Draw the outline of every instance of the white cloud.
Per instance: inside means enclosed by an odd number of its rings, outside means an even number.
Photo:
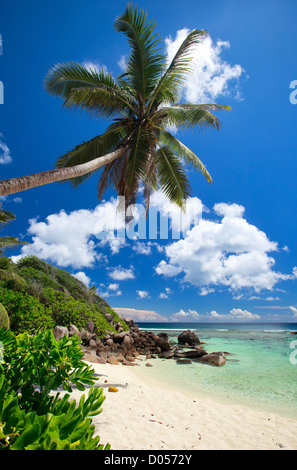
[[[68,214],[63,210],[56,214],[49,215],[44,222],[39,222],[37,218],[29,220],[30,226],[27,233],[32,236],[32,243],[22,247],[20,255],[11,257],[15,262],[23,256],[35,255],[40,258],[48,260],[60,266],[64,267],[71,266],[79,269],[83,267],[91,267],[101,258],[101,254],[96,251],[96,244],[94,240],[94,227],[99,218],[105,215],[104,206],[97,206],[96,210],[77,210]]]
[[[215,311],[211,311],[210,315],[212,319],[219,320],[257,320],[261,318],[258,314],[254,314],[246,310],[243,310],[239,308],[234,308],[227,314],[220,314]]]
[[[82,62],[82,65],[89,70],[92,71],[95,69],[97,72],[97,70],[102,68],[106,70],[106,66],[102,65],[97,61],[87,60]]]
[[[99,205],[93,210],[82,209],[67,213],[63,210],[56,214],[52,214],[47,217],[44,222],[38,220],[37,218],[29,220],[29,228],[27,232],[32,238],[32,243],[22,247],[20,255],[12,257],[15,262],[22,257],[31,255],[35,255],[40,258],[48,260],[60,266],[64,267],[71,266],[77,269],[85,267],[91,267],[99,260],[103,260],[103,255],[98,250],[98,248],[108,245],[112,254],[117,253],[121,247],[125,244],[125,239],[120,237],[116,238],[114,234],[115,229],[124,227],[124,220],[120,213],[117,212],[117,200],[112,197],[110,201],[106,201]]]
[[[117,291],[119,288],[119,284],[117,283],[111,283],[108,285],[108,289],[113,291]]]
[[[168,295],[166,293],[162,292],[159,294],[159,298],[163,300],[166,299],[168,299]]]
[[[297,308],[293,306],[291,306],[289,307],[293,314],[294,319],[296,316],[297,318]]]
[[[103,298],[113,297],[120,296],[122,295],[122,291],[119,288],[119,284],[117,283],[110,283],[106,288],[105,286],[102,282],[100,285],[100,288],[102,289],[98,290],[98,294]]]
[[[150,255],[152,252],[151,246],[152,246],[151,242],[145,242],[147,243],[141,242],[136,242],[132,247],[133,249],[137,254]]]
[[[12,162],[12,158],[10,153],[10,149],[8,147],[4,142],[2,133],[0,133],[0,164],[4,164],[2,165],[8,164]]]
[[[22,198],[20,197],[14,197],[13,200],[13,202],[17,203],[21,203],[22,202]]]
[[[172,294],[172,290],[168,287],[166,287],[165,290],[165,292],[162,292],[159,294],[159,298],[165,300],[163,299],[168,299],[170,294]]]
[[[182,94],[186,101],[196,103],[202,103],[215,102],[218,97],[224,95],[233,95],[236,99],[241,97],[238,87],[239,79],[244,73],[244,69],[238,64],[232,66],[223,60],[221,56],[224,50],[230,49],[230,42],[218,40],[216,43],[209,35],[191,51],[190,55],[193,59],[192,64],[193,73],[186,76],[185,82],[182,88]],[[177,31],[175,39],[169,37],[165,40],[168,58],[168,63],[172,60],[179,47],[191,30],[186,28]]]
[[[127,268],[122,268],[120,265],[119,267],[113,268],[111,268],[109,272],[109,276],[113,279],[118,281],[122,281],[132,279],[136,278],[135,277],[133,270],[133,267]]]
[[[182,309],[180,311],[170,316],[170,321],[188,321],[186,322],[196,321],[200,319],[200,315],[199,314],[196,310],[192,310],[190,309],[187,311],[186,311]]]
[[[190,230],[184,238],[165,247],[167,259],[160,262],[155,269],[158,274],[167,277],[172,277],[182,273],[181,282],[188,283],[200,288],[200,295],[205,295],[217,286],[223,286],[237,293],[242,289],[250,289],[256,292],[266,289],[271,291],[278,281],[297,278],[297,272],[295,267],[292,274],[286,275],[273,270],[275,260],[269,254],[278,250],[278,244],[269,240],[265,233],[247,222],[244,218],[244,207],[236,204],[229,204],[221,203],[214,206],[215,215],[222,217],[219,221],[202,220]]]
[[[87,287],[89,287],[91,282],[90,276],[89,278],[83,271],[76,272],[78,273],[73,274],[73,278],[74,277],[80,281]]]
[[[141,299],[150,298],[149,293],[148,291],[137,290],[137,292],[136,290],[138,297],[136,298]]]
[[[135,321],[144,322],[150,322],[148,321],[157,322],[168,322],[168,318],[157,313],[158,312],[147,310],[140,310],[133,308],[129,308],[113,307],[114,310],[120,315],[124,317],[132,317]]]

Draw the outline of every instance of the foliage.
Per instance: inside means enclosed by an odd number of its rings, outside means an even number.
[[[168,65],[166,55],[161,48],[162,39],[155,31],[156,23],[148,19],[147,13],[130,3],[114,23],[115,30],[124,34],[128,41],[131,53],[126,60],[124,73],[115,79],[103,68],[89,68],[74,62],[56,64],[48,73],[45,79],[45,88],[51,94],[62,98],[65,107],[80,111],[96,118],[114,119],[104,133],[78,145],[61,156],[56,163],[57,168],[71,167],[86,163],[119,149],[123,149],[122,155],[105,166],[101,174],[98,185],[98,198],[102,198],[104,190],[113,185],[118,195],[125,196],[126,205],[136,202],[139,185],[144,185],[144,193],[148,212],[150,193],[160,187],[171,201],[182,206],[190,194],[190,185],[185,166],[189,165],[202,172],[208,182],[212,181],[210,174],[197,155],[172,134],[167,129],[220,129],[220,121],[212,112],[231,109],[226,105],[180,103],[180,89],[186,77],[191,71],[191,55],[195,46],[203,41],[208,35],[207,31],[194,29],[188,35],[178,49],[172,60]],[[101,167],[100,164],[96,169],[70,180],[74,187],[80,184]]]
[[[95,289],[87,289],[86,286],[67,272],[41,260],[34,256],[21,259],[16,265],[6,258],[0,258],[0,291],[0,299],[7,311],[10,318],[11,328],[18,333],[25,331],[33,333],[42,328],[52,328],[56,325],[67,326],[72,323],[80,329],[86,327],[87,321],[92,321],[95,326],[95,331],[98,336],[105,334],[107,330],[115,330],[106,320],[105,315],[111,313],[116,323],[120,321],[126,330],[127,326],[102,298],[95,293]],[[8,269],[1,270],[1,266]]]
[[[27,244],[27,242],[21,241],[18,238],[9,236],[3,236],[5,237],[0,237],[0,254],[3,254],[4,249],[12,248],[20,245]],[[3,209],[0,201],[0,229],[2,229],[4,225],[11,223],[14,219],[15,221],[15,214],[9,211]]]
[[[5,307],[9,315],[11,329],[18,333],[25,331],[32,333],[36,332],[39,328],[54,328],[55,324],[51,314],[51,310],[47,308],[34,297],[24,292],[20,292],[0,286],[0,301]]]
[[[102,405],[105,399],[102,388],[97,388],[93,386],[95,379],[93,375],[94,371],[81,360],[83,354],[79,346],[79,342],[75,335],[69,339],[65,337],[56,341],[51,331],[40,332],[33,336],[26,333],[16,336],[10,330],[6,331],[2,328],[0,332],[0,340],[3,345],[3,359],[0,364],[0,449],[22,450],[96,450],[109,449],[110,445],[104,446],[99,444],[100,438],[94,435],[94,428],[91,417],[99,414],[102,410]],[[62,398],[60,392],[53,396],[52,392],[61,386],[68,392],[72,392],[72,386],[76,386],[80,390],[84,390],[86,385],[91,385],[87,399],[83,394],[77,406],[75,400],[69,401],[70,396],[67,392]]]
[[[0,328],[3,327],[6,329],[8,329],[10,324],[9,317],[7,312],[3,305],[0,302]]]

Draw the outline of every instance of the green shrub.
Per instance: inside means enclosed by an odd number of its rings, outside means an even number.
[[[0,269],[3,270],[7,270],[11,268],[12,263],[10,259],[4,256],[1,256],[0,259]]]
[[[10,325],[8,313],[7,312],[3,305],[0,302],[0,328],[2,327],[6,329],[8,329]]]
[[[0,340],[3,345],[3,359],[0,364],[0,450],[96,450],[109,449],[110,445],[104,446],[99,444],[100,438],[94,435],[94,426],[91,418],[101,412],[104,399],[102,388],[93,387],[95,379],[93,370],[81,360],[83,354],[76,336],[69,338],[65,337],[57,342],[50,330],[31,336],[27,333],[16,336],[10,330],[6,331],[2,328],[0,332]],[[53,395],[53,391],[62,385],[65,391],[71,392],[74,385],[80,390],[85,390],[85,385],[91,386],[86,400],[84,394],[77,405],[75,400],[69,401],[69,392],[60,399],[60,393]]]
[[[0,288],[0,302],[3,304],[7,311],[10,319],[10,327],[17,333],[25,331],[32,333],[36,332],[41,328],[54,328],[55,323],[52,317],[50,308],[46,309],[36,298],[26,293],[22,293],[1,287]]]
[[[49,273],[51,269],[51,265],[38,258],[35,256],[28,256],[30,257],[25,257],[20,259],[17,263],[17,269],[19,269],[23,267],[30,267],[43,272],[47,274]]]

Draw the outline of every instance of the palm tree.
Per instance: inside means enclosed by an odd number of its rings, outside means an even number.
[[[28,244],[28,242],[20,241],[18,238],[10,236],[3,236],[5,237],[0,237],[0,256],[3,255],[3,250],[19,246],[19,245]],[[14,213],[11,212],[3,209],[0,201],[0,230],[6,225],[12,222],[16,218]]]
[[[93,117],[109,118],[113,120],[104,133],[78,145],[57,159],[56,169],[18,178],[0,181],[0,195],[10,194],[57,181],[70,180],[73,186],[77,186],[104,166],[98,185],[98,196],[100,201],[105,189],[112,185],[120,196],[125,196],[126,205],[135,202],[140,183],[144,188],[144,193],[148,210],[151,191],[161,188],[170,200],[181,206],[190,194],[190,185],[184,165],[190,165],[203,173],[208,182],[212,181],[210,174],[199,158],[170,131],[171,127],[182,130],[194,128],[220,128],[220,121],[212,112],[222,110],[230,110],[228,106],[213,104],[202,104],[180,103],[180,88],[186,76],[191,70],[190,64],[193,47],[202,41],[208,34],[205,30],[192,30],[179,48],[170,64],[167,64],[165,53],[161,50],[161,39],[155,31],[155,21],[148,21],[148,14],[129,3],[124,12],[114,23],[115,30],[121,32],[127,37],[131,50],[124,73],[115,79],[104,69],[87,68],[77,63],[56,64],[48,73],[45,79],[45,87],[48,92],[64,99],[64,107],[84,112]]]

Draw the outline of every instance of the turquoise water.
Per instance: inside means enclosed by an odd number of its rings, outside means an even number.
[[[198,363],[177,365],[174,360],[155,360],[149,370],[152,377],[171,385],[178,389],[186,389],[200,396],[208,396],[224,402],[249,406],[259,410],[274,412],[289,417],[297,418],[297,366],[290,362],[290,358],[297,348],[297,336],[290,331],[297,331],[297,324],[179,324],[163,324],[153,323],[147,324],[139,323],[140,328],[157,333],[162,331],[168,333],[172,341],[177,341],[177,337],[183,329],[191,329],[195,331],[201,341],[205,342],[205,348],[207,352],[218,351],[226,351],[231,354],[226,355],[227,363],[220,368]],[[292,341],[296,341],[296,346],[292,347]]]

